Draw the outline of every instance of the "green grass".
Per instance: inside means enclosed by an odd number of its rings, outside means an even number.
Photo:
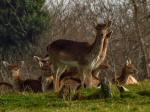
[[[64,101],[61,99],[57,98],[57,96],[53,93],[37,93],[39,94],[31,93],[8,93],[0,96],[0,112],[150,112],[150,80],[146,80],[137,85],[126,86],[130,91],[121,95],[119,93],[115,86],[113,86],[113,98],[109,99],[100,99],[90,100],[72,101]],[[89,89],[83,91],[84,95],[88,96],[89,95],[96,91],[96,89]]]

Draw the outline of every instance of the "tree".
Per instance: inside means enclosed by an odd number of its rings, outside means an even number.
[[[36,43],[36,39],[37,41],[39,37],[38,35],[40,34],[48,28],[49,28],[49,22],[50,18],[47,13],[48,12],[44,11],[41,9],[45,1],[46,0],[1,0],[0,7],[0,53],[2,57],[0,58],[4,59],[14,55],[16,56],[19,52],[19,54],[23,54],[25,51],[29,51],[30,46]]]

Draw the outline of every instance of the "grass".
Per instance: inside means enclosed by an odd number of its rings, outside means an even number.
[[[146,80],[137,85],[126,86],[130,91],[121,95],[119,93],[115,86],[112,86],[113,90],[113,98],[109,99],[97,99],[93,100],[69,101],[64,101],[61,99],[57,98],[57,96],[53,93],[36,93],[38,94],[32,93],[10,93],[4,94],[0,96],[0,112],[150,112],[150,80]],[[95,89],[87,89],[89,90],[84,90],[84,95],[88,96],[89,95],[96,91]]]

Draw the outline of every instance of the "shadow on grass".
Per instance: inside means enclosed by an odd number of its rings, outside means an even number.
[[[150,97],[150,91],[146,90],[141,91],[138,92],[136,93],[142,96],[146,96]]]

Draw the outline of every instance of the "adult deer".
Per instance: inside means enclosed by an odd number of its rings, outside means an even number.
[[[44,60],[46,59],[36,56],[34,56],[34,58],[38,63],[42,71],[43,70],[47,73],[45,73],[41,76],[45,77],[42,79],[50,79],[50,81],[48,80],[43,81],[48,84],[47,85],[51,84],[52,82],[53,77],[52,68],[53,64],[50,62],[48,61],[50,60]],[[60,82],[62,82],[62,80],[67,79],[65,78],[70,79],[73,81],[73,79],[76,79],[81,80],[82,78],[77,69],[75,68],[71,68],[70,70],[66,71],[65,72],[61,74],[59,82],[58,82],[59,84],[59,88],[61,87],[61,83]],[[100,84],[101,80],[97,75],[99,75],[100,70],[103,69],[108,69],[109,67],[109,65],[107,64],[101,64],[101,65],[92,71],[92,78],[93,86],[96,87]],[[87,77],[85,81],[84,85],[87,86],[89,82],[87,81],[89,81],[89,77]]]
[[[9,64],[8,62],[4,61],[3,62],[4,66],[9,69],[7,70],[11,72],[11,75],[13,79],[13,87],[17,90],[22,91],[26,90],[25,91],[27,90],[28,91],[30,90],[34,92],[42,92],[42,88],[41,81],[39,80],[34,80],[30,79],[24,80],[22,79],[22,75],[21,70],[20,72],[22,65],[23,67],[24,62],[22,61],[21,60],[21,64]]]
[[[125,85],[134,84],[138,84],[138,81],[132,76],[135,76],[136,75],[138,71],[134,65],[134,63],[133,65],[130,59],[126,61],[126,63],[122,69],[122,73],[121,74],[116,80],[119,84],[127,84]]]
[[[93,44],[90,45],[89,43],[85,42],[77,42],[69,40],[64,40],[62,39],[54,41],[53,43],[47,46],[47,51],[52,62],[54,66],[53,67],[54,73],[56,74],[54,78],[56,83],[57,81],[58,82],[60,76],[67,68],[76,67],[81,75],[83,76],[82,84],[84,84],[86,74],[89,78],[90,76],[90,82],[88,86],[91,87],[92,85],[92,77],[91,73],[93,69],[97,68],[102,62],[105,59],[102,57],[105,57],[103,50],[106,51],[104,50],[108,51],[103,47],[107,46],[104,44],[104,41],[107,37],[107,35],[111,34],[110,27],[111,23],[110,21],[105,24],[106,23],[100,23],[95,27],[96,31],[96,38]],[[58,85],[59,84],[55,83],[55,89],[57,92],[58,88]],[[106,42],[107,44],[107,41]]]

